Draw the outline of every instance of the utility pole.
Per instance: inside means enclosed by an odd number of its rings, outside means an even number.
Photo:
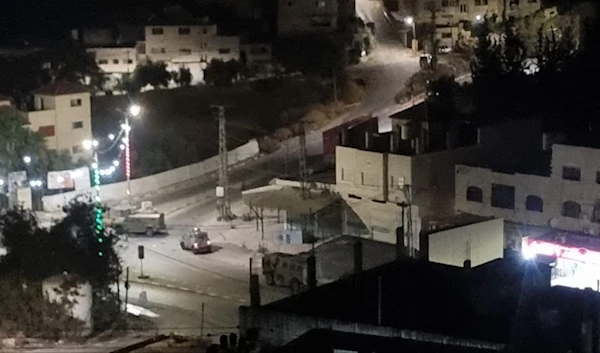
[[[223,106],[218,105],[216,106],[212,106],[215,117],[218,121],[219,131],[219,174],[218,185],[216,189],[217,202],[217,206],[219,213],[218,219],[226,221],[233,219],[233,215],[230,208],[229,194],[228,167],[227,150],[226,141],[227,143],[225,111]]]
[[[308,185],[308,179],[307,158],[306,135],[304,122],[301,122],[301,130],[299,138],[300,148],[300,156],[299,163],[301,180],[302,192],[302,197],[306,199],[310,196],[310,193]]]

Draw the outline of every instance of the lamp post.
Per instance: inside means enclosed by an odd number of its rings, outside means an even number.
[[[412,38],[413,40],[416,39],[416,31],[414,18],[411,16],[409,16],[405,18],[405,23],[408,25],[412,27],[412,34],[413,34]]]
[[[125,123],[123,127],[125,131],[125,137],[123,141],[125,145],[125,168],[127,183],[127,189],[128,205],[131,206],[131,187],[130,189],[131,181],[131,150],[130,135],[131,127],[129,117],[136,118],[141,114],[141,108],[138,104],[134,104],[129,107],[128,112],[125,116]]]

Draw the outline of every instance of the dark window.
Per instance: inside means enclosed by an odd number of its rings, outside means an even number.
[[[180,53],[183,54],[187,54],[187,55],[191,54],[191,49],[180,49]]]
[[[117,59],[113,59],[113,64],[119,64],[119,60]]]
[[[83,121],[77,121],[72,123],[72,129],[79,129],[83,128]]]
[[[98,64],[101,65],[108,64],[108,60],[104,59],[100,59],[99,61],[98,59]]]
[[[464,13],[468,12],[468,6],[465,4],[461,4],[460,7],[460,11]]]
[[[564,180],[567,180],[580,181],[581,173],[581,172],[580,168],[575,167],[563,166],[562,172],[562,176]]]
[[[528,0],[528,3],[537,3],[537,0]]]
[[[514,209],[515,201],[515,187],[506,185],[498,184],[492,184],[492,192],[491,205],[494,207],[509,209]]]
[[[482,189],[478,187],[474,186],[470,186],[467,188],[466,197],[468,201],[478,202],[481,203],[483,200]]]
[[[442,33],[442,38],[450,38],[452,37],[452,33]]]
[[[39,134],[44,137],[50,137],[55,136],[55,126],[53,125],[49,125],[45,126],[40,126],[39,130],[38,131]]]
[[[574,218],[580,219],[581,207],[578,203],[577,203],[573,201],[565,201],[562,205],[561,215],[565,217]]]
[[[448,0],[442,0],[441,5],[443,7],[448,7],[449,5],[449,4]]]
[[[543,212],[543,200],[539,196],[533,195],[528,195],[526,199],[526,208],[527,210],[532,211]]]
[[[600,201],[596,201],[593,212],[592,217],[592,222],[596,223],[600,223]]]
[[[180,35],[189,35],[191,33],[190,28],[186,27],[182,27],[178,29],[179,36]]]
[[[596,174],[596,183],[599,184],[600,184],[600,171],[597,171]]]
[[[163,28],[152,28],[152,34],[155,35],[162,35],[164,32]]]
[[[82,105],[82,100],[80,99],[71,99],[70,102],[71,107],[77,107]]]
[[[132,59],[128,59],[127,62],[128,64],[132,64],[133,62],[133,60]]]
[[[72,147],[72,153],[76,154],[78,153],[82,153],[83,151],[83,147],[79,145],[77,145]]]
[[[219,50],[219,54],[227,54],[231,52],[231,49],[227,48],[220,48]]]

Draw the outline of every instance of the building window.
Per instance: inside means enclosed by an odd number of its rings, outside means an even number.
[[[326,4],[325,1],[319,0],[316,2],[316,6],[319,8],[324,8]]]
[[[492,192],[491,205],[494,207],[508,209],[514,209],[515,201],[515,187],[513,186],[498,184],[492,184]]]
[[[133,62],[133,60],[131,59],[127,59],[127,63],[130,64],[134,63]]]
[[[55,126],[53,125],[48,125],[46,126],[40,126],[40,129],[39,127],[38,132],[41,136],[46,137],[50,137],[55,136]]]
[[[164,33],[164,32],[163,28],[152,28],[152,34],[155,35],[163,35]]]
[[[108,64],[108,60],[104,59],[100,59],[99,61],[98,59],[98,64],[101,65],[103,65]]]
[[[83,128],[83,121],[77,121],[72,123],[72,129],[79,129]]]
[[[119,60],[117,59],[113,59],[113,64],[119,64]]]
[[[482,189],[478,187],[474,186],[470,186],[467,188],[466,195],[467,201],[477,202],[482,203],[483,201]]]
[[[526,198],[526,209],[530,211],[543,212],[543,200],[541,197],[534,195],[528,195]]]
[[[441,37],[444,38],[452,38],[452,33],[442,33]]]
[[[571,218],[575,218],[580,219],[581,207],[577,202],[571,201],[564,201],[562,205],[561,214],[562,216]]]
[[[166,52],[165,48],[152,48],[151,51],[151,53],[156,54],[160,53],[164,53]]]
[[[71,107],[77,107],[82,105],[82,100],[80,99],[71,99],[70,102]]]
[[[186,54],[187,55],[191,54],[191,49],[180,49],[180,53],[182,54]]]
[[[180,35],[190,35],[190,32],[191,34],[190,28],[186,27],[182,27],[178,29],[179,36]]]
[[[79,145],[76,145],[72,147],[72,153],[75,154],[82,153],[83,151],[83,147]]]
[[[202,33],[205,34],[207,34],[207,28],[205,27],[202,28]]]
[[[565,180],[580,181],[581,173],[581,172],[580,168],[567,166],[563,166],[562,173],[562,178]]]
[[[231,51],[231,49],[227,48],[221,48],[217,51],[219,51],[219,54],[229,54]]]
[[[487,6],[488,4],[488,0],[475,0],[475,6]]]
[[[460,12],[466,13],[467,11],[468,13],[468,6],[465,4],[461,4],[460,7]]]

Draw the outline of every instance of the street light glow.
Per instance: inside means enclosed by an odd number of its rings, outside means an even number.
[[[115,139],[115,135],[111,133],[111,134],[108,135],[109,140],[111,140],[111,141]]]
[[[119,146],[120,150],[124,150],[125,149],[125,145],[123,144],[122,144]]]
[[[412,25],[414,22],[414,18],[411,16],[405,18],[405,23],[408,25]]]
[[[121,124],[121,129],[127,132],[129,132],[131,130],[131,126],[127,124]]]
[[[141,112],[141,108],[140,106],[136,104],[132,104],[129,108],[129,113],[130,113],[132,117],[138,117]]]
[[[120,163],[119,162],[118,160],[114,160],[113,163],[114,166],[117,167],[118,167]]]
[[[93,144],[94,143],[90,140],[87,140],[87,139],[82,142],[82,146],[83,146],[85,150],[90,150],[92,148]]]
[[[93,147],[97,147],[98,145],[99,144],[97,140],[93,140],[92,143]]]
[[[5,183],[4,179],[0,179],[0,186],[3,186]]]
[[[30,156],[24,156],[23,158],[23,162],[26,164],[30,164],[32,160]]]
[[[43,183],[41,180],[35,179],[37,180],[30,180],[29,183],[32,188],[42,187]]]
[[[482,20],[482,16],[480,15],[476,15],[476,21],[481,21]]]

